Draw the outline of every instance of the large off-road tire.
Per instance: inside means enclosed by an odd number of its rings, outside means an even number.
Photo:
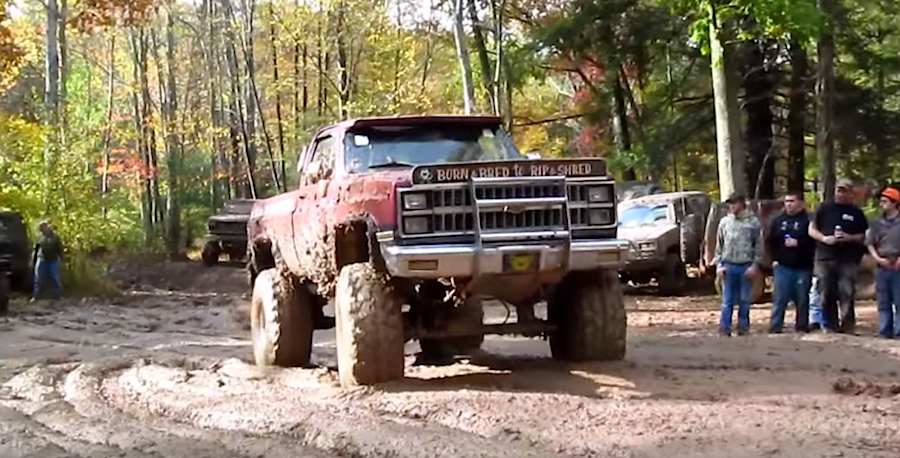
[[[674,253],[667,253],[664,264],[658,276],[659,293],[663,295],[678,295],[683,293],[687,286],[688,279],[685,265],[678,254]]]
[[[10,292],[10,279],[8,275],[4,272],[0,272],[0,314],[4,314],[7,312]]]
[[[313,300],[304,289],[295,287],[290,280],[284,278],[274,269],[266,269],[259,273],[256,279],[253,291],[251,310],[251,331],[253,350],[255,363],[260,366],[274,366],[292,367],[305,366],[309,364],[312,345],[313,327]]]
[[[335,303],[338,366],[341,383],[345,387],[376,384],[402,378],[404,371],[404,334],[400,302],[385,275],[377,271],[372,261],[346,265],[342,268],[337,279]]]
[[[684,217],[680,225],[680,257],[682,262],[687,265],[696,265],[700,263],[701,254],[702,232],[700,215],[691,214]]]
[[[624,358],[626,350],[627,321],[621,287],[615,270],[603,269],[595,271],[572,273],[556,288],[548,303],[549,320],[557,326],[557,330],[550,335],[551,352],[555,359],[571,361],[592,361],[615,360]]]
[[[440,358],[468,354],[480,348],[484,340],[484,334],[440,339],[421,339],[420,344],[422,352],[428,357]],[[462,306],[453,309],[451,328],[478,329],[483,326],[484,314],[483,304],[480,299],[473,297],[468,297]]]
[[[210,241],[206,241],[202,249],[201,256],[203,264],[207,266],[213,266],[217,264],[222,250],[220,245],[218,242]]]

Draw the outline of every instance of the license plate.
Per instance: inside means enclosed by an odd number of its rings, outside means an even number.
[[[514,254],[505,254],[503,258],[504,268],[504,272],[528,272],[537,270],[539,266],[539,255],[536,253],[518,253]]]

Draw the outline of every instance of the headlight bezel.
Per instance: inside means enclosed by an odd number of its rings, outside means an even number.
[[[589,185],[587,188],[588,203],[613,203],[613,187],[608,185]]]
[[[590,208],[588,211],[588,222],[589,226],[605,226],[613,224],[614,220],[612,214],[612,210],[608,208]]]
[[[403,218],[403,233],[409,235],[420,235],[429,233],[431,224],[430,218],[427,216],[408,216]],[[411,229],[410,224],[420,223],[421,226]]]
[[[403,194],[402,201],[403,210],[407,211],[429,210],[430,206],[428,193],[424,192],[411,192]]]

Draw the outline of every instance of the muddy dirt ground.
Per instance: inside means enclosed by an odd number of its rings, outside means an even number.
[[[0,318],[0,457],[192,457],[515,457],[558,456],[613,457],[899,457],[900,446],[900,342],[874,339],[875,308],[869,301],[860,305],[861,336],[762,334],[770,306],[761,303],[753,310],[754,333],[748,337],[719,338],[714,334],[719,310],[714,296],[656,297],[646,291],[631,292],[627,299],[629,327],[628,354],[624,362],[568,365],[550,360],[547,342],[513,337],[487,337],[482,355],[448,366],[414,365],[416,344],[407,345],[407,379],[375,388],[341,391],[336,380],[333,331],[317,331],[313,369],[261,369],[251,366],[246,314],[248,295],[243,272],[233,267],[204,268],[196,263],[131,262],[120,265],[110,274],[125,292],[120,297],[29,303],[17,298],[9,316]],[[488,320],[501,321],[508,315],[502,306],[489,307]]]

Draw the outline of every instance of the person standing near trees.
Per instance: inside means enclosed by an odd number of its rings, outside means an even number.
[[[809,332],[809,293],[814,263],[815,243],[808,233],[809,219],[802,193],[788,193],[784,198],[784,212],[771,222],[767,243],[773,260],[774,272],[774,302],[770,324],[769,333],[781,333],[786,309],[789,302],[793,302],[797,309],[795,328],[796,332]]]
[[[824,320],[821,325],[823,332],[855,333],[855,294],[860,262],[866,249],[864,243],[868,223],[861,209],[853,203],[853,183],[845,178],[837,182],[833,201],[825,203],[820,207],[809,227],[809,235],[817,241],[815,270],[819,283]]]
[[[60,265],[63,255],[63,249],[61,241],[59,237],[48,222],[45,221],[40,223],[39,230],[41,234],[34,248],[33,259],[35,275],[32,296],[32,301],[36,300],[39,296],[44,282],[51,281],[55,298],[60,299],[62,292],[62,287],[60,275]]]
[[[762,261],[764,243],[761,224],[758,218],[747,210],[746,200],[741,194],[734,194],[725,202],[729,204],[729,215],[723,218],[718,228],[714,262],[718,276],[723,277],[722,288],[722,305],[719,332],[720,336],[730,336],[734,305],[738,303],[738,335],[748,335],[750,326],[750,308],[752,281],[759,273],[759,267]]]
[[[900,190],[893,187],[887,187],[880,195],[880,207],[883,213],[881,217],[873,223],[867,234],[866,243],[869,252],[878,265],[876,284],[876,297],[879,316],[878,334],[887,339],[900,337]]]

